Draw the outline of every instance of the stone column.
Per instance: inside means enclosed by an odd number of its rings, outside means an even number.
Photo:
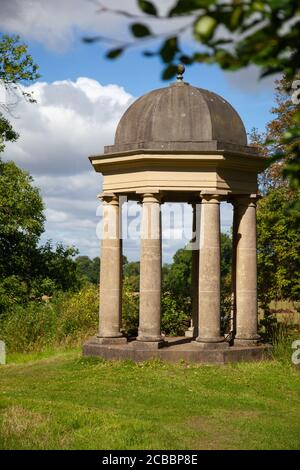
[[[227,347],[229,344],[224,342],[224,338],[220,333],[220,279],[221,275],[220,270],[220,196],[215,194],[202,194],[201,212],[200,245],[199,268],[199,335],[196,340],[196,343],[203,348],[214,348]]]
[[[98,340],[100,343],[121,342],[127,342],[120,331],[121,327],[121,294],[122,278],[121,227],[119,197],[113,194],[104,194],[101,196],[103,203],[103,216],[101,261],[100,278],[100,298],[99,329]]]
[[[187,331],[185,332],[185,336],[195,338],[198,336],[198,306],[199,284],[199,250],[200,236],[199,232],[200,224],[200,210],[201,206],[199,201],[198,203],[194,202],[192,205],[193,209],[193,222],[192,229],[193,233],[192,246],[192,266],[191,279],[192,301],[192,309],[191,324]]]
[[[137,340],[140,341],[139,348],[143,342],[144,346],[154,348],[160,347],[162,343],[161,330],[161,230],[161,219],[160,194],[147,193],[143,195],[142,206],[141,239],[140,278],[140,308],[139,327]]]
[[[235,345],[247,345],[256,344],[260,338],[257,332],[257,318],[258,314],[257,305],[257,264],[256,241],[256,195],[251,196],[241,197],[235,200],[235,204],[237,213],[237,223],[236,227],[237,231],[236,270],[236,334],[234,342]]]
[[[235,335],[236,331],[236,258],[237,242],[238,214],[238,210],[234,200],[230,200],[227,202],[231,202],[233,206],[233,217],[232,240],[232,252],[231,275],[231,292],[232,290],[231,299],[231,315],[230,328],[232,339]]]

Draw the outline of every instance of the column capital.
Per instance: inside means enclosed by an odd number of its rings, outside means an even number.
[[[97,199],[101,200],[101,201],[111,205],[115,205],[118,206],[119,204],[119,195],[118,195],[114,193],[106,193],[104,192],[97,195]]]
[[[262,198],[262,196],[258,194],[244,194],[246,195],[241,195],[231,196],[228,200],[228,202],[232,203],[232,205],[237,207],[241,206],[246,207],[250,206],[251,207],[256,207],[257,201]]]
[[[202,193],[202,191],[200,195],[201,203],[202,204],[220,204],[221,200],[225,197],[224,196],[216,193]]]
[[[141,197],[142,201],[143,204],[148,203],[156,203],[160,204],[162,199],[162,195],[163,194],[159,193],[145,192],[147,193],[143,193]]]

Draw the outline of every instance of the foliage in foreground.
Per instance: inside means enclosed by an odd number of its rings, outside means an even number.
[[[276,1],[272,0],[254,1],[242,0],[230,2],[217,2],[210,0],[176,0],[165,15],[161,15],[155,4],[147,0],[138,0],[137,4],[143,15],[136,14],[106,6],[99,9],[100,13],[114,13],[132,21],[129,25],[134,41],[118,42],[118,47],[107,52],[107,58],[116,59],[128,48],[147,40],[161,39],[161,45],[155,50],[143,50],[144,55],[148,57],[159,56],[164,66],[162,78],[167,80],[176,75],[178,60],[188,66],[197,63],[217,64],[224,70],[235,71],[252,65],[260,69],[260,77],[280,72],[289,80],[295,80],[293,89],[298,89],[296,93],[299,97],[299,84],[296,80],[299,67],[300,51],[300,30],[299,26],[300,16],[299,1],[295,0]],[[298,111],[294,114],[280,138],[282,144],[289,146],[289,158],[284,160],[283,174],[292,189],[300,188],[300,111],[298,106]],[[170,32],[157,32],[155,28],[162,19],[170,24],[175,18],[186,20],[175,28],[171,28]],[[192,47],[182,40],[186,30],[192,34],[194,42]],[[85,38],[85,42],[104,41],[103,36]],[[280,152],[273,157],[282,160],[286,155]],[[151,27],[146,21],[151,18]],[[299,203],[296,208],[299,217]]]

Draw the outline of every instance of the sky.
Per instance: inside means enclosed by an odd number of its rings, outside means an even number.
[[[46,0],[0,0],[0,29],[2,33],[19,34],[39,68],[40,78],[28,87],[38,101],[34,104],[20,100],[9,118],[20,135],[19,141],[7,145],[3,158],[14,162],[34,176],[34,184],[40,188],[45,205],[46,225],[42,239],[76,246],[81,254],[94,257],[99,255],[99,201],[95,198],[101,191],[101,175],[95,173],[88,159],[90,154],[102,154],[104,145],[113,144],[115,130],[119,120],[129,105],[138,97],[156,88],[168,86],[168,82],[161,80],[162,63],[156,58],[146,58],[142,54],[143,47],[154,51],[158,44],[154,42],[131,48],[117,60],[112,61],[105,59],[105,53],[113,44],[98,42],[89,45],[83,42],[84,37],[100,35],[119,41],[130,39],[128,27],[130,22],[121,15],[99,11],[102,5],[134,13],[138,12],[135,0]],[[216,92],[230,102],[240,115],[248,133],[254,126],[262,132],[271,117],[270,111],[273,105],[274,89],[274,77],[258,81],[259,71],[253,66],[234,73],[225,72],[212,65],[199,64],[186,68],[185,79],[190,84]],[[187,243],[191,229],[191,208],[173,208],[175,212],[173,236],[175,240],[164,238],[163,243],[163,262],[170,262],[175,251]],[[139,240],[124,241],[124,253],[131,261],[139,258]],[[183,24],[185,20],[174,19],[173,23],[161,21],[158,25],[150,20],[150,26],[157,32],[173,29]],[[230,231],[232,214],[230,205],[223,204],[221,212],[222,230]],[[163,15],[175,0],[163,0],[156,2]],[[186,51],[195,47],[188,32],[182,39]],[[168,235],[170,227],[164,221],[164,211],[171,209],[167,207],[163,209],[163,234]],[[131,215],[140,210],[136,205],[128,209]]]

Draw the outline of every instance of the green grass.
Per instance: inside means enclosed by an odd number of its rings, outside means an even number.
[[[288,364],[278,361],[221,366],[174,365],[155,362],[136,364],[129,362],[108,362],[91,358],[82,358],[79,351],[73,350],[9,356],[10,364],[0,367],[0,449],[299,449],[300,445],[300,372]]]

